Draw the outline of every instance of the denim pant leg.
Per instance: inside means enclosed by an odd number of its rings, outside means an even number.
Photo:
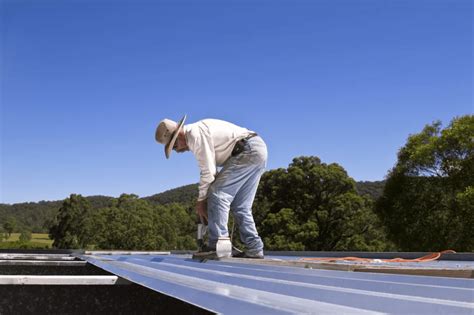
[[[217,177],[210,187],[208,197],[208,217],[209,239],[209,246],[214,247],[219,237],[228,237],[228,230],[227,226],[230,207],[241,188],[248,182],[245,190],[249,189],[251,185],[258,186],[258,180],[265,165],[267,153],[265,143],[258,137],[248,140],[243,152],[227,161]],[[242,193],[238,202],[234,204],[242,209],[242,204],[250,204],[249,211],[251,217],[251,206],[255,193],[248,195]],[[257,237],[255,226],[252,219],[253,227],[249,231],[253,229]],[[250,224],[247,220],[241,222],[243,225]],[[242,210],[238,213],[243,213],[249,210]]]
[[[239,228],[240,238],[245,245],[248,251],[253,254],[257,254],[263,250],[263,243],[257,231],[252,213],[252,206],[261,176],[264,170],[263,166],[254,168],[254,171],[250,177],[241,188],[235,197],[231,207],[232,212]]]

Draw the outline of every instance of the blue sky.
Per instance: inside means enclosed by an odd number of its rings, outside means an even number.
[[[116,196],[126,192],[146,196],[199,181],[199,169],[191,153],[174,154],[170,160],[165,159],[162,146],[153,142],[156,124],[163,118],[179,119],[186,112],[189,123],[204,118],[224,119],[256,131],[266,140],[269,150],[268,169],[287,167],[294,157],[304,155],[318,156],[326,163],[339,163],[356,180],[381,180],[396,161],[396,154],[409,135],[420,131],[424,125],[440,119],[445,127],[454,116],[473,113],[473,9],[471,0],[407,0],[229,1],[155,1],[1,0],[1,172],[0,203],[64,199],[71,193]]]

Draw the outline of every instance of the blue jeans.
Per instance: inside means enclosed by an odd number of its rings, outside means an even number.
[[[243,151],[239,154],[235,156],[231,156],[225,163],[215,180],[210,186],[208,196],[208,214],[209,246],[214,248],[219,237],[228,237],[228,222],[229,210],[232,211],[235,220],[239,227],[240,236],[241,240],[247,248],[247,252],[255,254],[259,253],[263,251],[263,243],[257,232],[252,213],[252,206],[261,176],[266,166],[267,156],[267,147],[263,140],[258,136],[247,140]]]

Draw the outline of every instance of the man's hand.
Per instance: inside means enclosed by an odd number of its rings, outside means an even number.
[[[198,201],[197,200],[196,207],[196,212],[200,218],[202,222],[206,224],[206,226],[208,222],[207,209],[207,199],[204,200]]]

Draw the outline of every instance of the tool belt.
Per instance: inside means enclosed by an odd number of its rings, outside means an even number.
[[[255,133],[252,133],[245,137],[246,138],[241,139],[235,143],[234,147],[231,154],[233,156],[235,156],[239,154],[244,151],[246,142],[251,138],[252,138],[259,135]]]

